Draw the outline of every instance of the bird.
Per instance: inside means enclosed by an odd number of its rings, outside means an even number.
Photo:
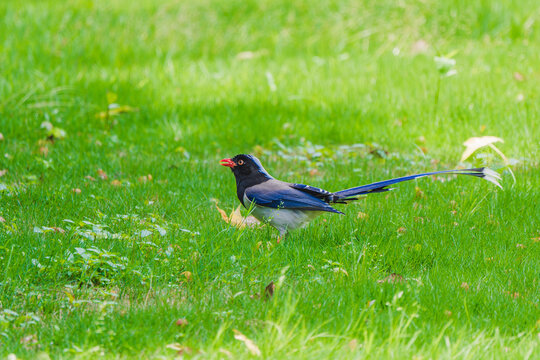
[[[498,180],[502,179],[498,173],[486,167],[478,168],[436,171],[412,175],[386,180],[333,192],[308,185],[280,181],[271,176],[265,169],[258,158],[249,154],[240,154],[233,157],[220,160],[220,165],[230,168],[235,177],[236,182],[237,196],[243,206],[250,211],[252,215],[260,221],[269,224],[279,231],[278,242],[286,237],[289,231],[303,227],[318,216],[326,212],[344,215],[344,213],[334,208],[331,204],[346,204],[357,199],[361,196],[393,190],[389,186],[402,182],[432,175],[443,174],[468,175],[484,179],[503,189]]]

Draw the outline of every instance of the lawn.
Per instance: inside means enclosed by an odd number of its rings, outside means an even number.
[[[536,1],[299,1],[3,0],[0,4],[0,324],[0,356],[25,359],[72,358],[268,358],[281,359],[352,358],[540,359],[540,68],[540,4]],[[235,227],[224,221],[216,206],[229,213],[238,206],[233,175],[218,160],[240,153],[256,154],[271,174],[280,179],[336,190],[414,173],[470,166],[488,166],[502,174],[502,190],[485,181],[467,177],[426,178],[398,185],[395,192],[373,195],[338,209],[347,215],[325,214],[278,245],[277,231],[269,227]],[[461,162],[467,138],[496,135],[505,141],[496,143],[506,160],[487,146]]]

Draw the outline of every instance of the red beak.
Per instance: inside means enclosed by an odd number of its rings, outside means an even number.
[[[233,168],[237,165],[236,164],[232,159],[226,158],[221,160],[220,161],[220,165],[228,167]]]

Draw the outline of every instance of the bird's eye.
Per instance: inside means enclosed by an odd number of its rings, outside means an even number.
[[[243,160],[239,160],[237,164],[239,165],[243,165],[244,163],[244,161]]]

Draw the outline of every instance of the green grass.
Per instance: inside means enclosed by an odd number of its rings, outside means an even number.
[[[235,335],[235,329],[254,342],[265,358],[468,358],[539,358],[540,331],[539,287],[540,229],[540,105],[538,58],[540,50],[540,7],[537,1],[407,1],[124,1],[8,1],[0,2],[0,169],[7,170],[0,184],[0,304],[0,355],[14,354],[19,358],[170,358],[178,354],[169,344],[190,348],[185,357],[218,358],[256,357]],[[238,153],[255,153],[275,177],[335,190],[412,173],[453,167],[488,165],[502,173],[504,191],[477,179],[461,178],[443,182],[427,179],[401,184],[396,192],[372,196],[340,209],[348,216],[325,215],[278,245],[273,228],[236,229],[223,222],[211,199],[229,212],[237,205],[233,176],[217,162]],[[516,183],[493,151],[484,149],[464,164],[458,163],[466,138],[488,134],[506,140],[497,146],[512,160]],[[436,55],[454,57],[458,75],[441,78],[434,60]],[[111,101],[137,110],[99,118]],[[264,288],[273,281],[277,287],[273,296],[266,300]],[[404,278],[403,282],[380,282],[394,272]],[[188,325],[176,326],[178,318],[186,318]],[[64,233],[41,228],[61,227]],[[40,127],[48,121],[54,129]]]

